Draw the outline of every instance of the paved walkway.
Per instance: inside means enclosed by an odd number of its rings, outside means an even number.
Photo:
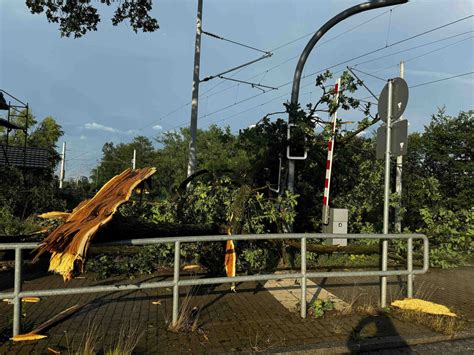
[[[330,312],[322,319],[309,318],[302,321],[297,312],[288,309],[259,283],[242,283],[237,286],[238,293],[230,293],[228,285],[194,289],[190,298],[190,309],[196,305],[200,310],[196,323],[198,327],[195,332],[175,333],[166,330],[171,314],[171,289],[79,295],[43,298],[39,303],[25,304],[26,328],[42,323],[64,309],[77,303],[86,303],[88,306],[45,332],[48,338],[39,341],[14,344],[5,337],[13,306],[4,302],[0,303],[0,334],[4,334],[0,347],[0,354],[45,354],[48,347],[61,351],[76,351],[91,329],[98,347],[105,349],[117,343],[121,329],[130,334],[130,328],[136,328],[142,336],[136,348],[137,352],[150,354],[183,352],[276,351],[294,350],[302,346],[315,346],[322,343],[347,344],[351,346],[367,339],[390,336],[396,336],[400,339],[428,338],[439,336],[427,328],[388,317],[357,314],[342,315]],[[468,282],[474,278],[474,267],[467,267],[447,271],[435,270],[416,278],[415,291],[425,294],[426,298],[451,306],[465,316],[469,330],[474,330],[474,282]],[[378,296],[377,279],[361,279],[354,285],[354,279],[339,278],[331,280],[313,280],[348,303],[365,304],[369,302],[376,303]],[[25,270],[24,290],[51,288],[73,287],[118,283],[120,279],[94,280],[93,275],[86,275],[86,279],[75,279],[65,286],[59,275],[46,275],[36,268]],[[0,291],[6,291],[12,287],[12,271],[0,273]],[[389,294],[394,300],[401,292],[396,278],[390,280]],[[132,282],[162,280],[169,275],[148,275]],[[365,325],[363,331],[354,336],[354,329],[361,324]],[[187,295],[183,288],[181,298],[182,302]],[[161,300],[161,305],[151,304],[156,300]]]

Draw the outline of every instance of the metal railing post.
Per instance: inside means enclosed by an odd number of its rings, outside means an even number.
[[[409,273],[407,276],[407,297],[412,299],[413,295],[413,240],[410,236],[410,238],[408,238],[407,249],[407,271],[408,269]]]
[[[306,238],[304,235],[301,239],[301,276],[302,274],[301,281],[301,298],[300,302],[301,306],[301,316],[302,318],[306,318]]]
[[[14,282],[14,300],[13,323],[13,336],[20,334],[21,330],[21,307],[22,309],[21,299],[19,295],[21,291],[21,287],[22,279],[21,281],[22,267],[22,248],[15,248],[15,259]]]
[[[427,273],[429,266],[429,240],[425,235],[413,234],[350,234],[344,235],[349,239],[363,239],[382,240],[387,241],[397,239],[408,240],[407,255],[407,268],[403,270],[325,271],[312,272],[307,270],[307,240],[320,238],[325,239],[334,239],[335,235],[329,234],[280,233],[278,234],[266,234],[233,235],[233,240],[283,240],[288,239],[301,240],[301,269],[299,273],[291,272],[284,274],[264,274],[228,277],[217,277],[180,280],[180,244],[199,241],[220,242],[228,240],[228,235],[186,236],[165,237],[155,238],[122,240],[111,243],[105,243],[101,245],[146,245],[170,243],[174,243],[174,278],[163,281],[79,287],[22,291],[22,249],[35,249],[39,243],[0,243],[0,250],[15,250],[14,289],[7,292],[0,292],[0,299],[6,298],[14,300],[13,329],[13,334],[18,335],[21,331],[22,314],[21,307],[21,298],[32,297],[59,296],[108,292],[132,291],[173,287],[172,324],[176,326],[179,320],[179,287],[190,287],[194,286],[241,282],[300,279],[301,283],[301,317],[305,318],[307,314],[306,291],[308,278],[355,277],[377,277],[408,276],[407,292],[409,297],[413,292],[413,282],[415,275]],[[423,269],[413,269],[413,239],[421,239],[423,243]]]
[[[178,320],[179,300],[179,285],[178,285],[180,273],[180,242],[176,240],[175,244],[174,257],[174,274],[173,283],[174,281],[173,290],[173,295],[172,316],[172,326],[176,326]]]

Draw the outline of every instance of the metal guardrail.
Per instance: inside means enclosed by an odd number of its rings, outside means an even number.
[[[173,287],[172,321],[175,325],[178,319],[179,299],[179,287],[251,281],[263,281],[281,279],[301,279],[301,292],[300,301],[302,318],[306,318],[306,282],[307,278],[354,277],[381,276],[379,277],[407,275],[407,296],[412,298],[413,288],[412,283],[413,275],[426,273],[429,266],[429,244],[426,236],[418,234],[344,234],[344,238],[351,239],[365,239],[388,240],[402,239],[408,241],[407,252],[407,270],[365,271],[307,272],[306,259],[306,245],[307,239],[328,239],[341,238],[341,234],[319,234],[289,233],[285,234],[262,234],[232,235],[232,240],[260,240],[301,239],[301,267],[300,272],[281,274],[265,274],[230,277],[220,277],[180,280],[180,253],[181,243],[196,242],[215,242],[228,240],[230,236],[224,235],[200,236],[190,236],[143,239],[133,239],[101,244],[99,245],[145,245],[169,243],[174,243],[174,271],[173,280],[168,281],[150,282],[127,284],[39,290],[22,291],[22,251],[36,248],[40,243],[8,243],[0,244],[0,250],[15,250],[14,292],[0,293],[0,298],[12,298],[14,303],[13,316],[13,335],[19,335],[21,328],[21,299],[27,297],[54,296],[106,292],[151,289],[167,287]],[[413,270],[413,239],[421,239],[423,243],[423,268]]]

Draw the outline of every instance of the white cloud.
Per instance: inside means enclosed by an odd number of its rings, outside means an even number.
[[[364,131],[362,131],[356,134],[358,135],[356,136],[361,137],[365,137],[366,136],[366,132]]]
[[[81,140],[85,140],[88,138],[84,135],[81,135],[79,139]]]
[[[100,124],[93,122],[91,123],[86,123],[84,126],[85,129],[95,130],[99,130],[103,131],[116,133],[120,131],[117,129]]]
[[[139,133],[139,131],[135,129],[129,129],[131,130],[127,130],[125,133],[127,134],[134,135]]]
[[[163,129],[161,125],[154,125],[152,128],[152,129],[157,130],[162,130]]]

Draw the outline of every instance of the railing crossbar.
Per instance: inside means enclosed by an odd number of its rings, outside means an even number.
[[[14,292],[0,293],[0,298],[12,298],[14,303],[13,318],[13,336],[18,335],[21,330],[21,299],[27,297],[57,296],[78,294],[164,288],[173,287],[173,302],[172,323],[176,324],[178,319],[179,301],[179,287],[206,285],[227,283],[289,279],[300,279],[301,295],[301,317],[306,318],[306,282],[308,278],[351,277],[379,277],[407,275],[407,296],[412,298],[413,290],[413,275],[426,273],[429,266],[429,244],[426,236],[419,234],[344,234],[344,238],[351,239],[366,239],[387,240],[402,239],[407,240],[407,270],[333,271],[324,272],[318,271],[307,272],[306,267],[307,239],[330,239],[341,238],[341,234],[291,233],[285,234],[264,234],[232,235],[232,240],[264,240],[301,239],[301,268],[300,272],[280,274],[264,274],[229,277],[197,278],[180,279],[180,259],[181,243],[198,242],[215,242],[228,240],[230,236],[224,235],[198,236],[186,236],[143,239],[134,239],[98,244],[102,246],[123,245],[145,245],[169,243],[175,243],[173,279],[154,282],[140,282],[132,284],[124,284],[97,286],[41,290],[22,290],[21,268],[23,263],[21,251],[38,247],[41,243],[8,243],[0,244],[0,250],[15,250]],[[423,243],[423,269],[413,269],[413,239],[421,239]]]

